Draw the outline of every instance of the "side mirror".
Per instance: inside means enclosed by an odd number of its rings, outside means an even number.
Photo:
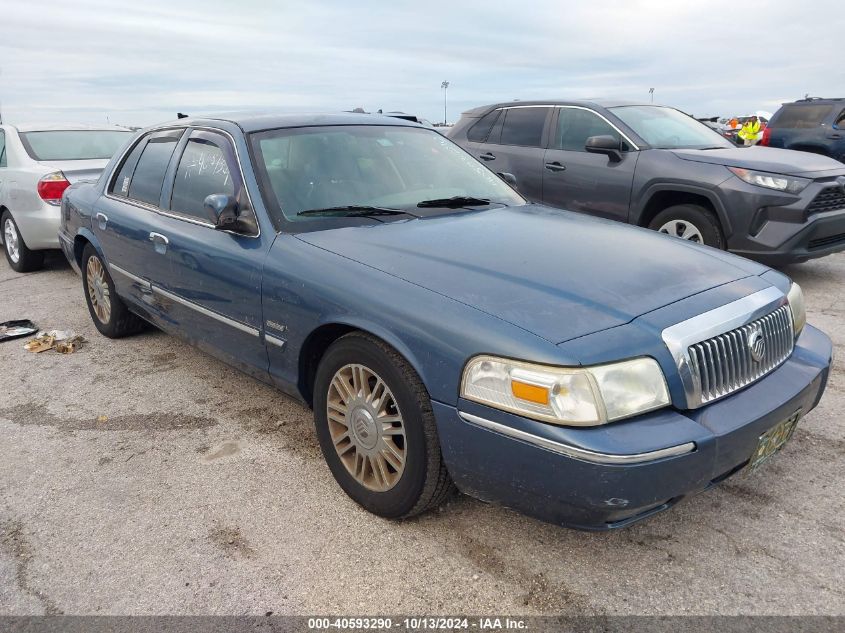
[[[606,154],[611,161],[618,162],[622,160],[621,145],[621,140],[609,135],[600,135],[587,138],[585,146],[585,150],[590,153]]]
[[[515,176],[511,173],[505,172],[498,172],[497,175],[505,182],[510,186],[515,189],[517,188],[517,180]]]
[[[216,228],[222,230],[235,229],[238,223],[239,216],[238,203],[233,196],[225,194],[213,194],[206,197],[204,201],[204,208],[208,218]]]

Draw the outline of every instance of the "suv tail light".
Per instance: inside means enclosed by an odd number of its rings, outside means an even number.
[[[769,146],[771,133],[771,128],[767,125],[763,130],[762,136],[758,144],[764,146]]]
[[[60,205],[63,192],[70,186],[70,182],[66,178],[62,172],[58,171],[43,176],[39,181],[37,185],[37,191],[42,200],[52,205],[56,206]]]

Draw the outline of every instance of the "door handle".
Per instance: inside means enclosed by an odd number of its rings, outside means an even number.
[[[156,252],[160,254],[165,254],[169,243],[169,239],[164,235],[154,232],[149,233],[149,240],[153,242],[154,246]]]
[[[486,153],[479,156],[479,158],[483,160],[488,161],[494,160],[496,159],[495,155],[489,152]]]
[[[566,167],[559,162],[555,161],[554,162],[546,163],[545,166],[546,169],[555,172],[565,171]]]
[[[105,230],[108,222],[108,218],[103,212],[99,212],[95,214],[95,219],[97,220],[100,230]]]

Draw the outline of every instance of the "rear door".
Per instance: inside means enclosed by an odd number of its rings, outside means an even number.
[[[486,163],[489,168],[498,173],[511,173],[517,178],[517,190],[528,199],[537,202],[541,201],[542,191],[542,163],[547,129],[553,108],[549,106],[530,106],[516,106],[500,109],[483,117],[468,133],[468,137],[478,129],[479,134],[487,131],[486,141],[469,145],[471,153]]]
[[[546,204],[557,207],[627,222],[634,171],[638,157],[629,140],[623,139],[621,133],[605,119],[595,112],[584,107],[562,106],[556,109],[549,146],[545,153],[543,168],[542,201]],[[586,141],[590,136],[610,135],[623,143],[622,161],[616,161],[603,154],[588,153],[585,149]]]
[[[244,182],[233,140],[223,131],[194,128],[180,146],[181,154],[169,170],[163,198],[161,222],[155,257],[167,262],[169,274],[157,283],[154,292],[165,306],[168,317],[190,341],[256,377],[267,378],[268,359],[262,335],[261,278],[263,262],[275,235],[270,229],[264,234],[257,230],[240,233],[215,229],[204,208],[204,199],[211,194],[223,194],[236,197],[240,214],[255,216]]]
[[[118,294],[159,318],[165,317],[151,293],[150,283],[166,278],[169,272],[166,263],[156,255],[153,237],[164,229],[163,217],[158,214],[165,176],[178,143],[185,132],[184,127],[152,132],[141,138],[121,161],[106,186],[106,192],[95,205],[91,228],[100,242]]]

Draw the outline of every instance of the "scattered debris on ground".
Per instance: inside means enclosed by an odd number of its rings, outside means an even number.
[[[23,347],[28,351],[35,353],[40,353],[48,350],[53,349],[62,354],[70,354],[76,352],[82,345],[85,339],[80,335],[75,334],[71,331],[66,331],[52,330],[45,332],[39,332],[36,337],[27,342]]]
[[[0,323],[0,342],[11,340],[28,336],[38,331],[37,327],[32,321],[26,320],[14,320]]]

